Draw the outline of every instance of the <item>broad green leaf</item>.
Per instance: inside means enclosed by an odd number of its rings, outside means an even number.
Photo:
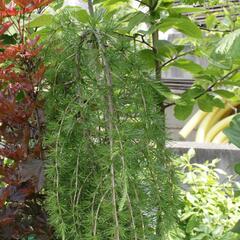
[[[240,219],[235,225],[231,231],[235,233],[240,233]]]
[[[197,100],[198,105],[201,110],[205,112],[212,112],[213,108],[214,107],[223,108],[225,107],[225,103],[219,98],[218,98],[206,93]]]
[[[64,9],[68,10],[71,16],[77,20],[82,23],[86,23],[89,22],[89,17],[90,17],[87,11],[80,7],[72,6],[68,6],[64,8]]]
[[[130,18],[130,20],[128,22],[127,31],[131,31],[134,27],[138,26],[140,23],[144,22],[148,19],[147,15],[140,11],[136,13]]]
[[[212,14],[206,17],[206,24],[209,29],[213,29],[215,26],[218,20],[217,19],[215,15]]]
[[[174,114],[177,119],[182,120],[186,120],[191,114],[193,110],[194,105],[195,104],[191,102],[189,103],[185,102],[187,103],[176,104],[175,108],[174,109]]]
[[[212,91],[222,97],[227,98],[231,98],[235,96],[235,94],[234,93],[227,90],[220,89],[218,90]]]
[[[225,107],[225,103],[219,98],[218,97],[214,97],[210,100],[212,100],[212,104],[216,107],[220,108],[224,108]]]
[[[144,4],[150,5],[151,4],[151,0],[141,0],[141,3]]]
[[[191,216],[195,214],[195,212],[191,211],[193,212],[188,211],[190,212],[183,213],[181,216],[181,221],[184,221],[191,217]]]
[[[233,77],[232,77],[229,79],[224,81],[224,85],[236,86],[240,86],[240,73],[235,74]]]
[[[118,3],[125,3],[130,1],[128,0],[104,0],[106,1],[102,1],[104,2],[103,6],[107,6],[114,5]]]
[[[224,130],[224,134],[229,138],[230,142],[234,144],[235,145],[240,148],[240,114],[237,114],[233,119],[230,124],[230,126],[226,129]]]
[[[149,83],[151,87],[155,89],[160,95],[165,97],[165,98],[171,102],[174,102],[180,99],[180,96],[173,93],[171,91],[168,87],[160,82],[156,82],[151,81],[147,82]]]
[[[150,68],[154,68],[155,66],[155,57],[153,51],[149,49],[144,49],[138,52],[138,56],[140,60],[143,64],[143,68],[150,69]]]
[[[214,51],[213,51],[210,56],[207,56],[209,64],[213,64],[212,65],[217,67],[221,69],[228,70],[230,70],[232,68],[233,60],[230,56],[228,56],[221,54],[217,53]]]
[[[240,240],[240,238],[239,234],[231,232],[228,232],[226,233],[222,236],[220,240]]]
[[[199,96],[205,92],[205,90],[202,86],[198,85],[196,85],[188,89],[183,93],[181,97],[186,101],[189,101]]]
[[[175,45],[170,42],[166,40],[159,40],[157,43],[157,48],[158,52],[157,57],[161,57],[160,58],[163,56],[164,57],[171,57],[175,54],[177,53],[177,49],[176,49]]]
[[[213,109],[214,105],[212,101],[213,97],[212,96],[208,94],[204,94],[204,95],[200,97],[197,101],[199,108],[203,111],[207,112],[211,112]]]
[[[162,22],[162,23],[158,25],[158,28],[164,32],[171,28],[174,28],[179,31],[191,37],[196,38],[200,38],[202,37],[202,33],[198,26],[187,17],[183,16],[175,17],[171,17],[171,16],[167,18]]]
[[[112,11],[120,8],[124,6],[125,3],[129,2],[129,0],[105,0],[104,2],[103,0],[102,6],[108,10],[108,11]]]
[[[204,95],[197,99],[197,101],[199,108],[203,111],[207,112],[211,112],[213,109],[213,107],[223,108],[225,107],[225,103],[219,98],[215,96],[208,94],[210,93],[205,93]]]
[[[54,16],[49,14],[45,14],[38,16],[32,20],[29,24],[29,27],[39,27],[48,26],[53,23]]]
[[[205,233],[201,233],[199,234],[195,237],[192,237],[191,240],[208,240],[208,234]]]
[[[199,72],[203,71],[203,69],[200,65],[196,63],[191,60],[185,59],[186,58],[183,58],[179,59],[175,61],[171,64],[170,64],[167,66],[172,66],[180,68],[185,70],[193,74],[201,73]]]
[[[216,53],[225,54],[229,55],[234,58],[238,58],[240,55],[239,48],[240,50],[240,29],[235,30],[235,31],[228,34],[224,37],[223,38],[219,43],[216,49]]]
[[[193,215],[189,220],[186,227],[186,231],[187,233],[191,233],[193,230],[195,228],[199,226],[199,220],[197,216]]]
[[[195,8],[197,7],[186,6],[187,5],[183,6],[178,6],[169,8],[169,12],[172,13],[178,14],[185,13],[192,13],[201,12],[205,11],[204,8],[199,8],[201,7]]]
[[[236,163],[238,164],[235,164],[234,169],[235,172],[240,175],[240,163]]]
[[[37,36],[41,36],[40,40],[39,41],[39,42],[43,41],[47,39],[51,36],[51,33],[48,28],[40,28],[42,29],[38,29],[35,33],[34,31],[30,36],[31,39],[35,38]]]

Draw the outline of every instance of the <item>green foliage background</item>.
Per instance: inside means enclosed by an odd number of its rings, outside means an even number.
[[[172,240],[180,240],[184,239],[199,240],[236,240],[240,239],[239,230],[233,232],[234,225],[239,221],[240,209],[239,184],[235,176],[228,176],[222,169],[218,169],[217,165],[220,160],[216,159],[210,161],[206,161],[202,164],[191,162],[195,154],[194,150],[190,148],[189,152],[180,157],[177,158],[176,163],[179,168],[179,176],[183,185],[181,192],[183,206],[179,211],[179,216],[178,227],[172,233]]]

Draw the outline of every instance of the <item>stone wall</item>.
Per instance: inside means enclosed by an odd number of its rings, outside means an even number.
[[[218,168],[224,170],[227,174],[231,175],[235,174],[234,169],[234,165],[238,163],[240,163],[240,149],[231,144],[221,144],[203,143],[189,142],[177,141],[173,141],[168,143],[168,148],[172,149],[176,154],[181,155],[182,155],[187,152],[191,148],[195,149],[196,153],[195,157],[193,158],[193,162],[202,163],[206,161],[206,160],[221,159],[221,160],[218,164]],[[221,180],[222,179],[226,178],[226,176],[221,176]]]

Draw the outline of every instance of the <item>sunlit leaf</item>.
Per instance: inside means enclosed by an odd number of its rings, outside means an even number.
[[[216,52],[222,54],[227,54],[234,58],[238,58],[240,55],[239,51],[240,45],[240,29],[238,29],[233,32],[230,33],[223,37],[223,38],[219,43],[216,49]]]
[[[175,108],[174,109],[174,114],[176,118],[180,120],[184,120],[188,118],[191,114],[193,110],[194,104],[195,103],[189,102],[190,103],[185,102],[187,103],[176,104]]]
[[[230,126],[226,129],[224,130],[224,134],[229,138],[230,142],[234,144],[235,145],[240,148],[240,114],[237,114],[233,119],[230,124]]]
[[[45,14],[38,16],[32,20],[29,24],[30,27],[36,27],[49,26],[53,21],[54,16],[49,14]]]
[[[204,70],[203,69],[202,66],[194,62],[194,61],[182,58],[180,59],[179,59],[175,61],[171,64],[170,64],[167,66],[172,66],[180,68],[185,70],[191,73],[195,74],[199,73]]]
[[[174,28],[179,31],[191,37],[196,38],[200,38],[202,37],[202,33],[198,26],[188,18],[183,16],[177,17],[173,17],[169,16],[171,17],[166,18],[162,23],[158,25],[158,28],[164,32],[171,28]]]

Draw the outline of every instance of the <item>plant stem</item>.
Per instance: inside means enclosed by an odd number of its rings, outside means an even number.
[[[94,16],[94,11],[93,4],[92,0],[88,0],[88,9],[91,16]]]
[[[101,39],[100,35],[96,29],[95,31],[95,35],[98,45],[100,56],[102,60],[104,70],[105,80],[106,78],[107,94],[106,99],[107,111],[106,118],[107,124],[108,138],[110,154],[111,165],[110,168],[111,178],[112,198],[113,212],[113,216],[115,224],[115,240],[120,240],[119,221],[118,217],[117,204],[116,193],[115,172],[115,167],[113,153],[114,142],[113,135],[114,124],[113,123],[114,108],[113,101],[113,83],[111,70],[107,60],[105,56],[105,50],[104,43],[103,45]],[[90,15],[94,15],[93,9],[93,5],[91,0],[88,1]]]
[[[153,46],[146,41],[144,37],[146,36],[143,35],[138,33],[133,35],[124,34],[119,32],[113,32],[116,33],[118,35],[125,37],[130,38],[137,42],[144,44],[150,48],[153,49]],[[139,36],[141,39],[140,41],[138,38]]]
[[[157,29],[152,35],[153,49],[154,55],[158,54],[157,53],[157,45],[159,38],[159,33]],[[155,76],[157,81],[160,81],[161,77],[161,64],[159,60],[155,59]]]
[[[107,123],[108,139],[110,152],[110,156],[111,164],[110,168],[111,178],[112,198],[113,212],[113,216],[115,224],[115,240],[120,240],[119,222],[118,215],[117,206],[116,193],[115,172],[115,167],[113,153],[113,148],[114,144],[113,133],[114,126],[113,121],[114,110],[113,101],[113,83],[111,70],[107,60],[105,56],[105,49],[104,44],[102,44],[101,38],[99,33],[96,29],[95,31],[95,35],[98,45],[100,56],[102,60],[104,69],[104,73],[106,81],[106,85],[108,89],[107,94],[106,100],[107,108],[107,119],[106,117]],[[92,0],[88,0],[88,5],[89,11],[91,16],[94,16],[94,11],[93,4]]]
[[[111,173],[112,196],[113,212],[116,230],[115,228],[115,238],[116,240],[120,240],[119,225],[118,215],[117,211],[116,194],[115,173],[114,161],[113,154],[113,147],[114,143],[113,136],[113,117],[114,113],[113,100],[113,90],[112,77],[110,69],[110,67],[107,62],[103,51],[104,51],[103,47],[99,41],[99,46],[101,50],[102,54],[102,58],[104,66],[104,71],[106,79],[106,83],[108,88],[107,99],[108,111],[107,116],[108,134],[110,151],[110,155],[111,165],[110,169]]]
[[[161,68],[162,68],[170,64],[179,58],[180,58],[189,54],[193,53],[195,50],[196,49],[192,49],[192,50],[187,51],[181,54],[175,56],[165,62],[161,64]]]
[[[157,216],[156,223],[156,235],[159,236],[157,237],[162,236],[161,231],[162,215],[161,206],[158,206],[157,211],[156,218]],[[152,33],[152,38],[153,50],[154,56],[157,56],[158,49],[159,33],[158,29]],[[161,70],[162,68],[161,63],[156,57],[155,62],[155,77],[156,81],[161,81]],[[157,5],[159,0],[154,1],[154,0],[151,1],[151,6],[149,10],[151,16],[154,16],[155,8]],[[161,104],[158,104],[160,108],[160,112],[163,114],[163,120],[164,118],[163,124],[165,129],[165,114],[164,103],[162,102],[159,103]],[[155,23],[153,20],[152,25],[156,24]]]
[[[159,33],[158,29],[152,33],[152,40],[153,50],[154,56],[157,56],[158,49]],[[160,60],[159,61],[156,57],[155,62],[155,77],[156,81],[161,81],[161,74],[162,68]],[[149,10],[150,11],[150,15],[154,16],[155,6],[156,8],[157,2],[158,1],[152,1],[152,4]],[[160,109],[160,110],[164,115],[164,105],[162,101],[159,105]],[[154,25],[155,24],[153,20],[152,25]]]
[[[201,93],[195,97],[194,98],[193,100],[197,100],[205,94],[212,91],[215,86],[219,83],[220,83],[225,80],[231,77],[232,76],[233,76],[240,71],[240,67],[238,67],[236,68],[224,75],[224,76],[217,80],[212,84],[205,90]],[[165,109],[171,106],[173,106],[177,104],[175,103],[171,103],[164,105],[164,107]]]

